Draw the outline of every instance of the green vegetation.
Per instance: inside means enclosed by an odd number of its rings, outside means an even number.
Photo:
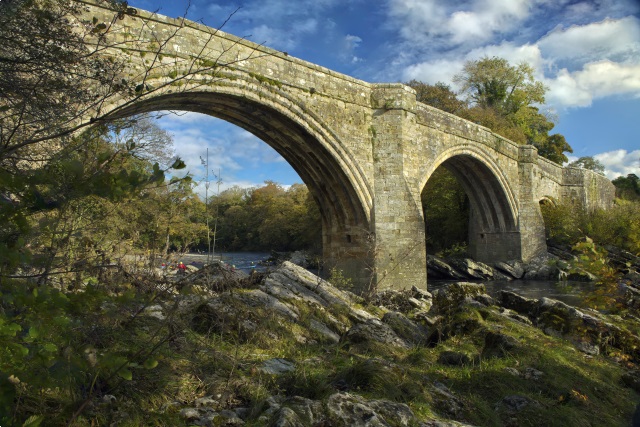
[[[580,426],[587,425],[627,426],[638,394],[620,385],[624,370],[615,360],[626,357],[617,350],[609,355],[587,356],[577,353],[572,343],[502,315],[497,308],[453,308],[445,321],[437,324],[439,340],[406,348],[371,341],[331,343],[310,326],[318,320],[351,324],[344,307],[320,308],[291,300],[300,317],[294,322],[267,308],[243,302],[242,296],[253,288],[249,283],[225,293],[201,296],[175,295],[159,282],[144,282],[115,276],[75,292],[61,292],[48,287],[36,287],[15,281],[3,283],[0,292],[0,369],[6,374],[0,378],[0,389],[9,391],[0,397],[0,407],[9,408],[2,425],[20,425],[30,416],[42,416],[47,425],[151,425],[166,426],[189,425],[179,412],[185,405],[195,407],[195,399],[213,395],[212,407],[217,411],[239,407],[248,408],[247,425],[261,426],[269,421],[257,418],[266,408],[266,399],[273,395],[321,400],[340,390],[369,399],[380,399],[407,404],[418,417],[443,417],[483,426],[522,425]],[[486,354],[486,334],[502,333],[518,345],[497,357]],[[277,375],[266,373],[260,368],[267,359],[280,358],[293,362],[295,370]],[[501,400],[514,394],[534,403],[515,413],[504,407]],[[465,353],[468,361],[458,365],[441,362],[445,352]],[[161,305],[165,318],[151,317],[144,307]],[[208,298],[217,298],[227,308],[221,312],[204,304]],[[191,304],[183,307],[174,304],[175,297]],[[363,307],[380,316],[381,307]]]
[[[571,162],[566,166],[570,167],[574,167],[584,169],[591,170],[597,173],[604,175],[605,170],[605,166],[600,162],[596,159],[591,156],[584,156],[586,157],[581,157],[575,161]]]
[[[640,254],[640,206],[636,203],[618,199],[616,204],[612,208],[607,210],[599,209],[588,211],[569,204],[562,204],[555,206],[548,204],[542,204],[541,207],[547,232],[547,239],[553,244],[574,245],[588,237],[598,246],[615,246],[635,254]]]
[[[452,251],[457,254],[464,253],[468,237],[469,209],[469,200],[464,190],[454,175],[444,167],[439,167],[432,175],[426,185],[422,195],[422,202],[425,220],[427,253],[433,254],[445,252],[447,256]]]
[[[321,247],[321,232],[322,228],[319,211],[316,203],[305,185],[295,184],[287,189],[273,182],[267,181],[263,187],[250,189],[232,188],[212,197],[209,205],[212,212],[218,212],[217,241],[221,248],[230,251],[266,251],[271,250],[286,251],[310,249],[320,253]]]
[[[621,176],[613,180],[612,182],[616,187],[616,196],[622,199],[629,200],[640,201],[640,179],[637,175],[633,174],[629,174],[625,177]]]
[[[539,155],[560,164],[568,161],[565,152],[571,153],[572,149],[561,134],[548,134],[555,127],[552,118],[540,111],[539,107],[544,104],[546,87],[540,82],[534,80],[532,67],[524,62],[513,67],[506,59],[495,57],[485,57],[479,60],[466,62],[461,73],[453,78],[461,87],[460,95],[466,96],[464,101],[458,99],[449,86],[441,82],[431,85],[413,80],[406,84],[417,90],[417,100],[487,127],[496,133],[519,144],[529,144],[537,147]]]

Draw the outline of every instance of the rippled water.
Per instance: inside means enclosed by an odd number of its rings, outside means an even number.
[[[220,259],[226,263],[232,265],[236,268],[248,272],[254,269],[258,271],[265,271],[268,267],[260,264],[261,262],[266,260],[270,257],[270,253],[260,252],[226,252],[224,253],[216,253],[212,255],[213,258]],[[192,263],[200,268],[207,260],[207,255],[190,253],[183,256],[180,260],[186,263]]]

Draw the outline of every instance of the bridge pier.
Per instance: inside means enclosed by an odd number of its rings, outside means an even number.
[[[378,289],[391,288],[408,288],[412,286],[426,289],[426,261],[425,234],[420,197],[409,180],[414,176],[414,165],[407,163],[407,150],[411,149],[411,135],[413,116],[407,113],[416,104],[415,95],[411,89],[399,84],[377,85],[372,98],[374,105],[371,130],[372,136],[373,184],[374,201],[371,219],[375,240],[373,255],[375,261],[374,282]]]

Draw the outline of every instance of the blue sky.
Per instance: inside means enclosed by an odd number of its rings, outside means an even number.
[[[302,0],[191,0],[186,17],[218,28],[234,10],[240,8],[222,30],[286,52],[291,55],[369,82],[404,82],[414,78],[431,84],[441,81],[454,87],[452,79],[466,61],[488,56],[504,57],[513,64],[524,61],[535,67],[536,77],[547,86],[546,106],[557,118],[556,132],[563,134],[574,150],[573,159],[582,156],[593,156],[604,164],[609,178],[630,173],[640,174],[640,2],[632,0],[575,1],[571,0]],[[221,168],[223,187],[259,185],[268,179],[287,185],[302,181],[284,160],[264,143],[245,131],[220,120],[194,114],[161,118],[160,125],[174,135],[177,154],[184,158],[193,175],[200,179],[204,174],[199,158],[209,146],[210,168],[216,172]],[[184,16],[188,2],[183,0],[131,0],[130,5],[173,17]]]

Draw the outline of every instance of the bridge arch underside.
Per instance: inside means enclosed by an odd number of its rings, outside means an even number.
[[[470,208],[469,219],[468,251],[470,256],[476,260],[489,263],[517,259],[521,257],[521,242],[514,203],[510,199],[507,192],[494,172],[480,160],[470,155],[457,155],[448,159],[441,164],[455,176],[463,188],[469,199]]]
[[[275,149],[293,168],[308,187],[318,206],[322,217],[324,262],[330,267],[336,266],[347,272],[362,272],[371,262],[366,245],[369,222],[361,197],[354,184],[355,179],[342,167],[335,154],[316,136],[296,121],[276,109],[259,103],[244,96],[205,92],[201,93],[191,92],[161,95],[117,111],[119,117],[164,110],[196,112],[217,117],[247,130]]]

